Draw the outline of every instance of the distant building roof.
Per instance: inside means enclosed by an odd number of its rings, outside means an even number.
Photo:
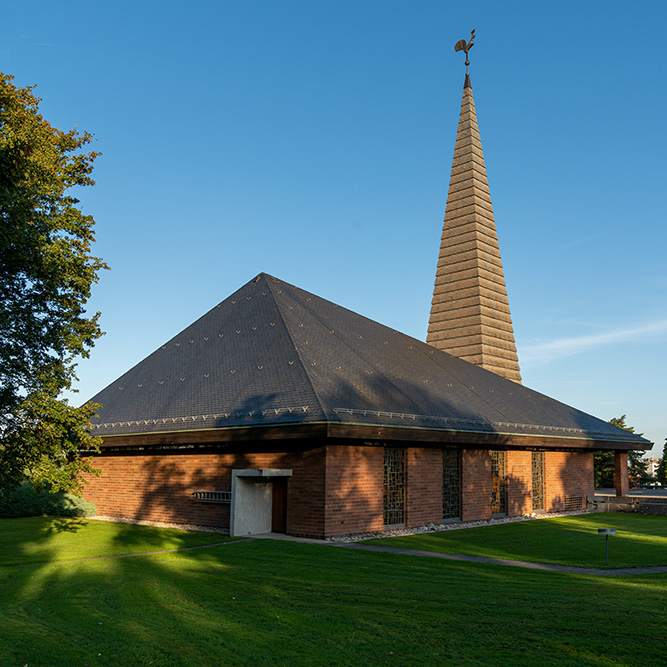
[[[507,436],[521,436],[524,446],[531,438],[560,447],[572,445],[643,449],[649,442],[639,437],[305,291],[262,273],[238,290],[91,399],[102,406],[93,422],[93,434],[108,437],[147,434],[206,433],[219,434],[248,428],[257,433],[257,428],[320,425],[329,435],[470,442],[503,443]]]

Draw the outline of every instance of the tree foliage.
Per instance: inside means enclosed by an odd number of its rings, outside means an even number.
[[[91,255],[94,219],[81,211],[71,189],[94,184],[91,175],[97,153],[80,150],[92,141],[92,135],[75,129],[65,132],[54,128],[38,113],[39,99],[34,96],[31,87],[20,88],[13,84],[13,77],[0,73],[0,489],[15,486],[27,478],[39,486],[49,483],[54,490],[81,490],[80,472],[91,472],[90,462],[80,456],[80,449],[97,449],[97,440],[86,431],[95,406],[75,408],[59,398],[62,391],[72,387],[76,358],[86,357],[101,332],[98,323],[99,313],[89,316],[84,307],[104,262]]]
[[[663,486],[667,486],[667,438],[666,440],[662,456],[656,472],[656,478],[659,483]]]
[[[614,488],[614,476],[615,468],[614,453],[607,451],[594,452],[594,483],[596,488]]]
[[[614,452],[606,451],[602,452],[595,452],[594,457],[594,466],[595,484],[596,488],[610,488],[614,487],[615,460]],[[628,451],[628,473],[631,479],[640,484],[649,481],[649,476],[646,469],[646,463],[643,459],[644,451],[634,450]],[[621,417],[609,419],[609,423],[632,433],[636,433],[634,427],[627,425],[625,421],[627,415],[622,415]],[[643,434],[636,434],[640,436]]]

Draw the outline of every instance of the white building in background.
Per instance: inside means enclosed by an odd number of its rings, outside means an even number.
[[[646,471],[651,477],[656,478],[657,470],[661,460],[660,458],[645,458],[644,460],[646,463]]]

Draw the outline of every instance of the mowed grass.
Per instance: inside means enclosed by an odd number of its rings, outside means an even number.
[[[100,541],[98,532],[114,525],[88,521],[71,531],[61,526],[64,541],[50,544],[51,563],[0,567],[0,665],[18,666],[185,665],[552,665],[643,666],[664,665],[667,630],[667,575],[604,577],[531,571],[513,567],[444,561],[424,557],[354,551],[343,548],[265,540],[228,542],[224,545],[176,553],[104,560],[62,561],[70,537],[90,543],[109,544],[108,536]],[[34,542],[52,539],[37,523]],[[1,520],[0,539],[7,551],[7,523]],[[117,525],[127,541],[129,531],[142,527]]]
[[[30,517],[0,519],[0,565],[48,562],[52,560],[65,560],[146,552],[173,549],[223,542],[231,539],[218,533],[180,530],[92,520],[86,518]]]
[[[430,551],[586,567],[605,568],[605,537],[597,534],[597,528],[616,528],[616,534],[609,537],[609,568],[618,568],[661,565],[667,567],[667,517],[616,513],[595,513],[487,526],[365,541],[366,544]]]

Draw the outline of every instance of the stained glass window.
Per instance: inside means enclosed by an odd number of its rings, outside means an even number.
[[[405,449],[385,447],[384,452],[384,522],[385,526],[402,525],[405,521]]]
[[[459,450],[455,449],[443,449],[443,519],[461,518],[461,455]]]
[[[505,451],[491,451],[492,461],[492,497],[491,508],[492,514],[506,514],[507,509],[506,486],[505,455]]]
[[[544,497],[544,452],[532,452],[532,484],[533,506],[533,510],[545,510]]]

